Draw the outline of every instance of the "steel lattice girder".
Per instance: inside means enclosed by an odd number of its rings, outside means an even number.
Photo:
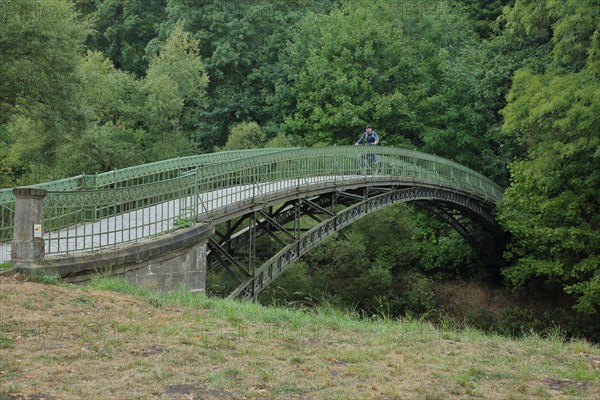
[[[275,209],[271,207],[266,207],[269,211],[260,210],[256,234],[256,240],[266,234],[275,238],[274,232],[282,232],[293,240],[295,236],[283,227],[301,216],[309,216],[318,222],[323,222],[316,215],[323,215],[329,218],[335,215],[333,208],[337,205],[348,207],[367,198],[365,187],[355,190],[358,194],[347,192],[335,192],[322,194],[316,197],[300,199],[286,202]],[[251,214],[246,214],[235,223],[222,233],[216,230],[215,234],[221,238],[218,242],[213,241],[211,247],[219,246],[219,252],[229,252],[232,259],[241,250],[248,246],[250,241],[250,228],[245,228],[236,232],[239,227],[247,218]],[[213,270],[226,261],[216,253],[212,253],[209,248],[207,259],[208,271]],[[374,193],[379,193],[383,190],[388,191],[392,189],[376,189]],[[274,240],[281,241],[278,237]],[[331,207],[331,211],[326,209]]]
[[[451,222],[466,235],[471,237],[470,244],[477,244],[469,231],[453,216],[449,212],[453,210],[470,217],[477,216],[477,221],[491,231],[495,229],[492,211],[490,207],[460,193],[444,191],[432,188],[414,187],[402,189],[394,188],[390,190],[377,190],[375,195],[370,195],[366,190],[362,190],[362,195],[352,193],[343,195],[339,192],[329,193],[311,201],[320,207],[308,207],[300,201],[295,202],[294,210],[301,211],[301,215],[310,210],[325,210],[323,206],[337,204],[340,197],[354,200],[353,204],[345,203],[346,209],[333,213],[321,213],[329,217],[316,226],[299,236],[291,243],[285,246],[276,254],[256,269],[253,276],[248,277],[230,294],[231,298],[246,297],[250,292],[252,297],[256,296],[294,261],[325,239],[340,229],[369,214],[389,205],[401,202],[414,202],[422,206],[427,205],[431,210],[435,210],[445,222]],[[296,215],[288,207],[286,216]],[[262,227],[274,227],[263,222]]]
[[[329,218],[334,216],[334,212],[325,209],[335,203],[336,192],[311,199],[301,199],[293,201],[288,201],[275,210],[271,207],[267,207],[267,211],[263,210],[259,211],[256,225],[255,240],[263,236],[268,235],[278,241],[282,247],[286,245],[281,238],[277,237],[273,232],[281,232],[289,239],[296,240],[296,236],[283,226],[292,222],[300,216],[307,216],[324,215]],[[217,236],[222,238],[218,241],[212,240],[207,257],[207,266],[210,271],[225,263],[231,265],[236,263],[231,262],[239,251],[247,247],[250,243],[252,231],[249,227],[236,232],[236,230],[251,214],[241,217],[234,225],[228,227],[228,230],[222,233],[216,231]],[[222,257],[222,253],[228,253],[230,257]],[[323,220],[315,218],[319,223]]]

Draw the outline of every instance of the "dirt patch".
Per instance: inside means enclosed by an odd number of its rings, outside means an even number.
[[[164,394],[172,396],[172,398],[178,398],[178,395],[186,395],[185,399],[229,399],[236,398],[230,393],[225,391],[206,388],[198,384],[176,384],[165,387]]]
[[[350,363],[345,361],[341,361],[333,359],[331,360],[329,360],[330,365],[338,367],[345,366],[349,365]]]
[[[331,377],[336,378],[342,375],[344,371],[343,372],[343,367],[347,367],[350,363],[348,362],[331,359],[330,361],[329,359],[329,364],[334,367],[330,372]]]
[[[333,377],[339,377],[342,373],[342,371],[337,369],[335,369],[330,371],[330,375]]]
[[[133,356],[134,355],[138,355],[143,357],[147,357],[160,354],[166,351],[167,347],[166,346],[158,345],[150,345],[140,349],[136,349],[132,351]]]
[[[585,358],[592,366],[595,370],[600,371],[600,357],[589,356]]]
[[[588,387],[587,383],[576,381],[568,379],[552,379],[550,378],[543,381],[544,385],[550,389],[556,391],[562,391],[568,388],[575,388],[584,391],[586,391]]]

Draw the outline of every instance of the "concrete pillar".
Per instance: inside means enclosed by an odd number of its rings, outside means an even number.
[[[36,188],[14,188],[13,193],[16,198],[14,221],[14,225],[13,240],[11,244],[11,261],[18,266],[22,266],[35,263],[43,259],[45,254],[44,247],[43,233],[44,205],[43,200],[47,194],[47,190]]]

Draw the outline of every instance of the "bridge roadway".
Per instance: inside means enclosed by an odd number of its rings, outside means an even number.
[[[191,211],[190,207],[196,205],[199,222],[215,224],[248,212],[253,209],[260,209],[268,204],[277,203],[289,198],[305,197],[323,190],[330,191],[335,188],[338,192],[367,185],[398,183],[393,176],[349,175],[351,176],[320,176],[231,187],[200,194],[197,201],[193,195],[165,202],[89,223],[78,225],[74,228],[61,229],[44,235],[46,253],[55,256],[72,255],[114,248],[124,243],[135,242],[177,229],[175,216],[181,215],[184,209]],[[0,246],[0,262],[10,261],[10,243],[5,243]]]

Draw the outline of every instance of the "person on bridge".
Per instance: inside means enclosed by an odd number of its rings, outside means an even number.
[[[378,135],[373,129],[371,125],[367,125],[366,130],[355,144],[356,145],[362,144],[360,143],[364,141],[368,145],[378,145],[379,143],[379,139]]]
[[[364,141],[366,145],[379,145],[379,137],[377,133],[373,129],[371,125],[367,125],[365,131],[354,145],[359,145]],[[375,169],[377,161],[374,153],[365,154],[366,158],[366,163],[363,161],[362,163],[371,170]]]

